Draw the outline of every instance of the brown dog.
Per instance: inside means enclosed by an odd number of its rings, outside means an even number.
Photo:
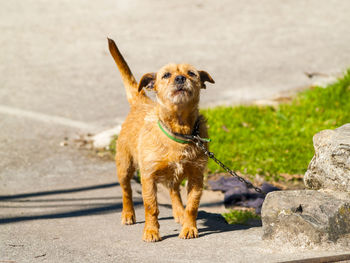
[[[157,73],[149,73],[144,75],[138,84],[113,40],[108,39],[110,51],[120,71],[126,91],[131,110],[122,126],[117,142],[116,164],[119,181],[123,191],[122,224],[134,224],[136,220],[132,199],[132,192],[130,181],[136,169],[140,169],[142,188],[142,193],[145,211],[145,225],[142,239],[149,242],[162,240],[159,234],[157,195],[156,197],[157,183],[164,183],[169,189],[172,202],[174,220],[182,224],[182,229],[179,237],[185,239],[198,237],[196,222],[197,213],[203,186],[203,172],[207,163],[207,158],[199,148],[192,142],[179,139],[176,134],[191,134],[195,132],[202,137],[207,137],[207,131],[206,124],[198,109],[200,90],[205,87],[204,81],[215,82],[206,71],[197,71],[193,66],[186,64],[169,64],[160,69]],[[188,202],[185,210],[184,209],[178,187],[184,178],[188,178]],[[157,96],[157,103],[150,99],[146,94],[144,88],[155,91]]]

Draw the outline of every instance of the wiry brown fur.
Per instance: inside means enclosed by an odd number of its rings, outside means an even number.
[[[207,158],[193,143],[183,144],[170,140],[159,128],[157,124],[159,119],[173,132],[185,134],[191,134],[197,119],[201,117],[200,128],[200,137],[207,137],[207,129],[204,119],[200,116],[198,108],[200,89],[205,87],[204,81],[214,82],[208,73],[204,71],[197,71],[193,66],[186,64],[169,64],[165,66],[156,73],[149,73],[144,75],[138,85],[127,64],[120,53],[113,40],[108,39],[110,51],[121,73],[126,90],[131,109],[123,125],[117,141],[117,148],[116,161],[118,178],[123,191],[123,200],[122,223],[128,225],[136,222],[132,199],[132,193],[130,181],[136,169],[140,169],[142,186],[142,193],[145,210],[145,225],[143,235],[143,241],[157,241],[161,240],[159,233],[159,224],[157,218],[159,212],[156,199],[157,183],[163,183],[169,188],[175,221],[182,224],[182,229],[179,237],[185,239],[198,237],[196,222],[197,213],[203,186],[203,172],[206,166]],[[179,192],[180,183],[184,178],[188,178],[188,202],[185,210],[183,206]],[[155,90],[157,97],[157,102],[152,101],[145,93],[143,88]],[[178,76],[183,76],[185,80],[180,84],[174,79]],[[163,77],[167,73],[171,73],[169,77]]]

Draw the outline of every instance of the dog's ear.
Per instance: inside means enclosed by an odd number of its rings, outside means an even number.
[[[210,73],[208,73],[205,71],[199,71],[200,77],[200,79],[202,83],[202,88],[205,89],[206,87],[205,83],[203,83],[207,81],[211,83],[215,83],[215,82],[209,74]]]
[[[148,74],[143,75],[140,81],[138,86],[138,90],[139,92],[145,87],[147,89],[152,90],[154,87],[155,80],[156,78],[156,74],[154,73],[146,73]]]

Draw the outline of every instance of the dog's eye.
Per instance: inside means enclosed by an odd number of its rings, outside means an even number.
[[[168,72],[166,73],[162,76],[162,79],[166,79],[170,78],[171,75],[172,74]]]
[[[197,75],[192,71],[188,71],[188,75],[192,77],[195,77]]]

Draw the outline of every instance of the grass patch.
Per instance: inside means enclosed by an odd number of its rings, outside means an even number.
[[[109,148],[108,148],[110,152],[111,152],[114,157],[116,153],[116,142],[118,138],[118,135],[114,135],[109,145]]]
[[[266,180],[277,180],[282,179],[281,174],[304,174],[314,153],[312,138],[315,133],[325,129],[333,129],[350,122],[350,71],[349,69],[341,79],[326,88],[315,87],[300,93],[290,104],[282,104],[277,107],[265,106],[253,106],[219,107],[200,110],[208,120],[209,134],[211,139],[210,148],[221,161],[232,169],[241,173],[251,175],[259,174],[264,176]],[[224,172],[217,164],[210,160],[208,166],[208,173]],[[116,135],[110,143],[110,150],[115,156],[115,144],[117,137]]]
[[[325,129],[333,129],[350,122],[350,69],[344,76],[335,83],[325,88],[315,87],[301,93],[289,104],[282,104],[277,107],[261,106],[218,107],[201,111],[208,120],[210,139],[211,137],[210,149],[217,157],[234,170],[247,174],[253,175],[257,174],[264,175],[266,180],[279,179],[279,174],[304,174],[314,153],[312,138],[315,133]],[[210,173],[223,171],[211,159],[208,165]]]
[[[222,214],[228,224],[245,224],[251,219],[261,219],[261,217],[256,214],[255,213],[248,210],[230,210],[230,212]]]

